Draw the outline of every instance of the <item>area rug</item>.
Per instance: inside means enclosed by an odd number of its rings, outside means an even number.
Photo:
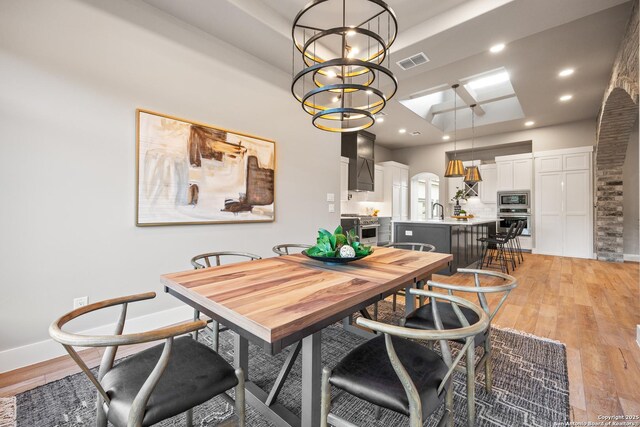
[[[477,372],[476,389],[477,426],[548,426],[569,421],[569,393],[565,346],[561,344],[514,331],[492,328],[494,373],[493,392],[489,394],[484,390],[484,372]],[[95,389],[84,374],[76,374],[23,393],[16,396],[16,423],[17,427],[91,426],[95,418]],[[384,427],[408,425],[408,418],[384,409],[379,420],[374,419],[374,406],[344,393],[332,403],[332,411],[358,425]],[[337,324],[324,329],[322,336],[322,361],[324,366],[333,366],[350,350],[365,340],[347,332]],[[250,345],[250,378],[267,391],[271,387],[289,350],[275,356],[268,356],[257,347]],[[232,413],[232,408],[218,396],[194,410],[194,425],[211,427]],[[298,359],[277,400],[296,414],[300,415],[301,363]],[[467,426],[466,399],[466,379],[463,373],[454,373],[454,404],[455,426]],[[222,332],[220,354],[232,361],[233,344],[231,332]],[[273,426],[248,405],[247,426]],[[382,303],[379,316],[390,322],[398,319],[401,307],[393,314],[390,304]],[[158,425],[163,426],[184,426],[184,416],[177,416]],[[436,426],[444,408],[442,407],[425,421],[425,426]]]

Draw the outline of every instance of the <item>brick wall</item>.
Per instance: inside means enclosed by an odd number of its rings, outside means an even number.
[[[596,211],[595,236],[597,257],[601,260],[619,262],[623,261],[624,238],[623,233],[623,166],[630,135],[638,114],[638,55],[639,51],[638,0],[634,0],[630,19],[613,67],[610,83],[606,91],[598,119],[595,164]]]

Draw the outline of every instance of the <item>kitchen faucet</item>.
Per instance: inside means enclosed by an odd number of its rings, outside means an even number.
[[[442,204],[438,203],[433,203],[432,208],[432,215],[433,217],[433,212],[435,207],[439,206],[441,209],[440,219],[443,220],[444,220],[444,207]]]

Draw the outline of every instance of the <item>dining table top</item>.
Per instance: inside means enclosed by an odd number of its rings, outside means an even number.
[[[161,275],[161,282],[169,292],[186,302],[198,307],[206,314],[211,315],[225,324],[233,326],[247,332],[268,344],[272,344],[290,337],[289,341],[299,338],[304,331],[324,323],[329,320],[336,321],[341,316],[352,314],[349,310],[357,311],[362,304],[370,303],[413,281],[421,279],[445,266],[452,259],[452,255],[432,252],[423,252],[381,247],[374,247],[374,252],[366,258],[345,264],[328,264],[311,259],[302,254],[287,255]]]

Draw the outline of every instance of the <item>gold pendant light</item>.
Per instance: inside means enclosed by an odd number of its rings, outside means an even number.
[[[472,126],[472,165],[465,170],[464,178],[464,182],[471,186],[476,183],[482,181],[478,166],[475,165],[474,154],[474,149],[475,129],[474,122],[475,112],[474,108],[475,108],[477,104],[470,105],[471,110]]]
[[[461,160],[457,160],[457,151],[456,147],[457,139],[456,129],[457,125],[457,89],[459,86],[459,84],[455,84],[451,86],[454,90],[454,160],[449,160],[444,177],[460,177],[464,176],[465,172],[464,167]]]

